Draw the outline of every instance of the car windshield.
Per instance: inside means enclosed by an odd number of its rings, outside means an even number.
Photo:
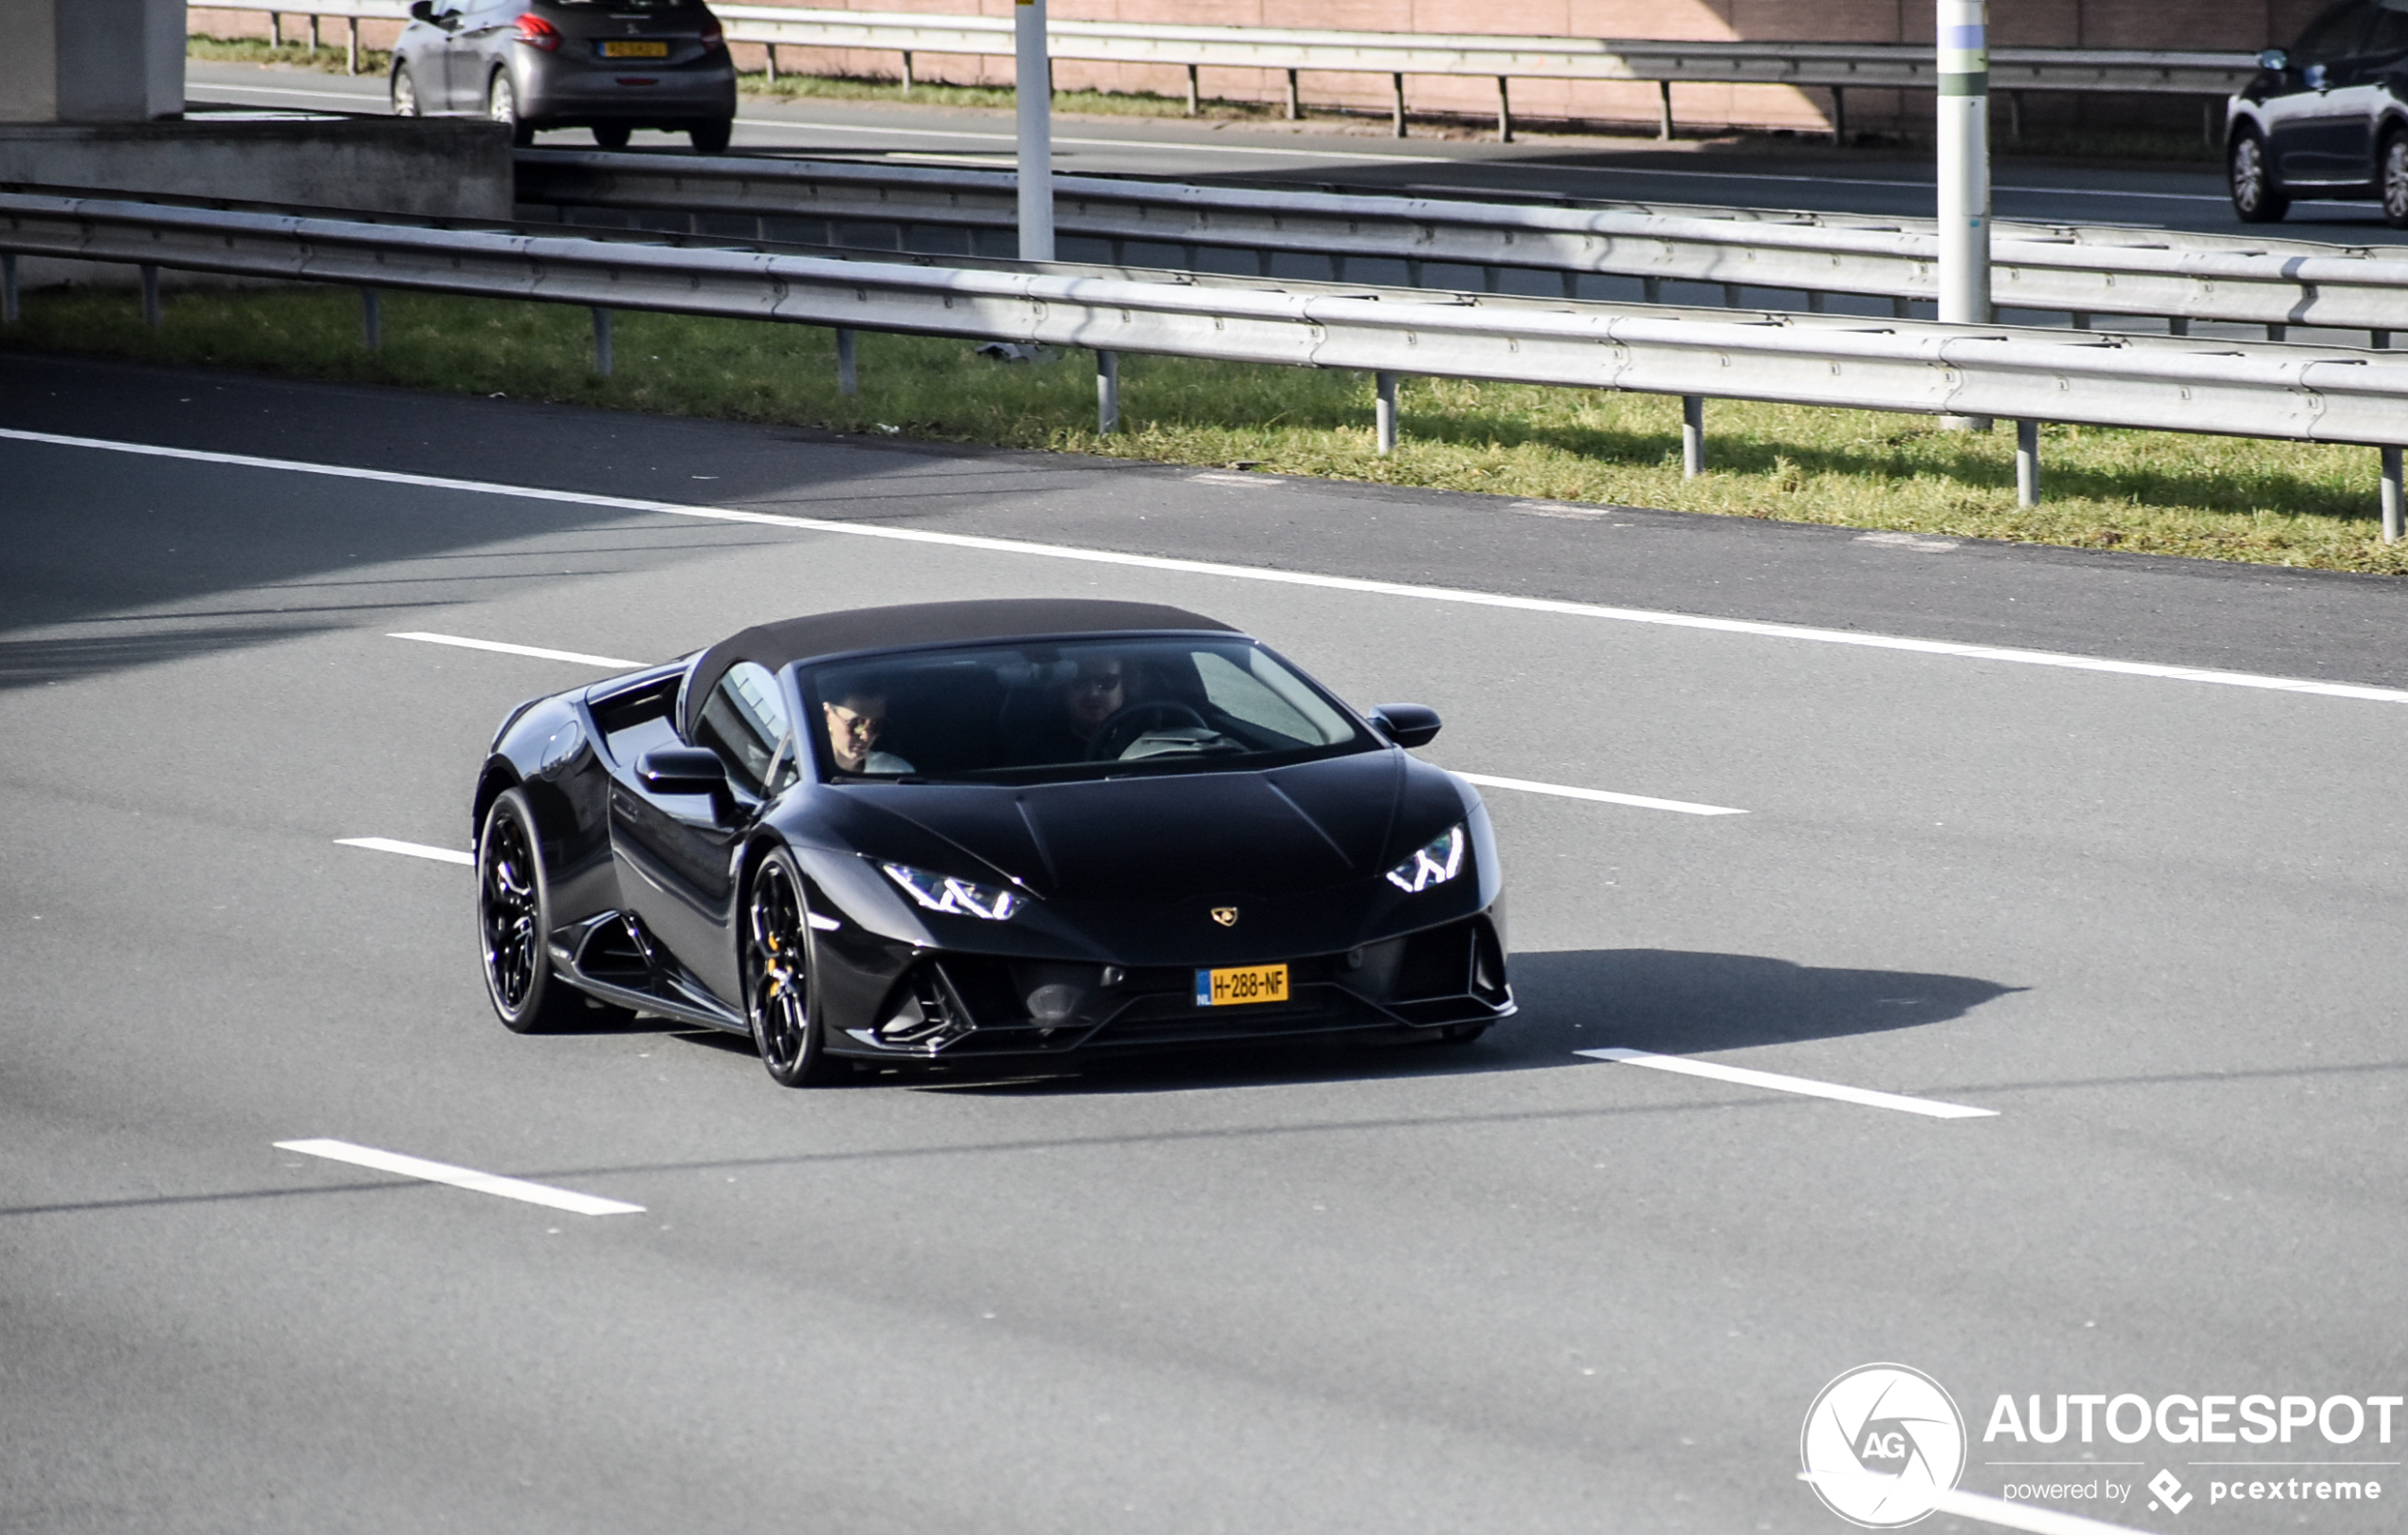
[[[1266,649],[1245,639],[1130,636],[915,651],[812,667],[803,679],[824,777],[1029,782],[1152,772],[1257,768],[1371,748],[1377,744],[1323,692]]]

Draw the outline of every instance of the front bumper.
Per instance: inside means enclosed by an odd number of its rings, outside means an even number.
[[[1499,914],[1491,910],[1341,953],[1290,959],[1287,1001],[1205,1007],[1195,1002],[1195,967],[1125,967],[931,950],[908,951],[862,968],[822,950],[821,985],[829,1052],[862,1058],[938,1060],[1024,1058],[1249,1040],[1341,1035],[1414,1036],[1493,1022],[1513,1013]]]

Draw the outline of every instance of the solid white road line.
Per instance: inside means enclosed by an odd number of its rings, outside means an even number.
[[[1923,1494],[1936,1510],[2036,1535],[2144,1535],[2136,1529],[2047,1508],[2013,1502],[1953,1489],[1932,1489]],[[1799,1471],[1799,1481],[1838,1485],[1868,1480],[1877,1473],[1823,1473]],[[1882,1482],[1896,1480],[1883,1475]]]
[[[546,502],[1125,567],[1717,632],[2362,701],[2408,703],[2408,690],[1736,619],[1721,618],[1377,580],[1036,543],[1030,541],[616,497],[0,428],[0,440],[7,440]],[[437,641],[494,649],[503,647],[445,638]],[[633,666],[598,657],[575,657],[599,665]]]
[[[1604,1048],[1574,1051],[1577,1055],[1724,1082],[1889,1109],[1942,1119],[1996,1117],[1998,1111],[1866,1089],[1681,1057],[1620,1048]]]
[[[334,839],[339,845],[465,866],[474,867],[473,854],[456,850],[381,837]]]
[[[1476,785],[1557,796],[1707,816],[1731,815],[1748,813],[1743,810],[1457,771],[1455,776]]]
[[[587,1215],[642,1213],[646,1207],[329,1139],[309,1139],[274,1142],[277,1148]]]
[[[389,633],[388,637],[502,653],[621,669],[634,669],[647,664],[637,661],[594,655],[585,653],[429,632],[411,632]]]

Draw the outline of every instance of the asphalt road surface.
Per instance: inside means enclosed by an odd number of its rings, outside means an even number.
[[[1781,143],[1756,137],[1724,146],[1686,142],[1664,148],[1643,139],[1539,138],[1509,146],[1471,140],[1286,130],[1275,125],[1214,126],[1168,119],[1063,119],[1055,124],[1055,165],[1064,174],[1171,175],[1193,180],[1287,181],[1357,190],[1644,200],[1920,217],[1934,216],[1933,169],[1927,155]],[[746,98],[734,139],[739,150],[874,156],[913,164],[1011,166],[1014,132],[1007,113],[834,101],[772,102]],[[1994,174],[1996,214],[2002,219],[2140,226],[2241,233],[2217,169],[2139,169],[2017,162],[2002,157]],[[187,67],[191,101],[303,110],[382,112],[387,104],[385,81],[192,60]],[[2408,239],[2385,226],[2372,202],[2301,202],[2272,235],[2360,245]],[[543,134],[539,145],[591,146],[582,129]],[[684,137],[642,132],[635,147],[675,148]]]
[[[2336,1445],[2310,1427],[2271,1444],[1992,1436],[1999,1397],[2141,1398],[2259,1395],[2364,1404],[2408,1387],[2408,1103],[2397,928],[2408,877],[2395,789],[2408,720],[2408,630],[2395,583],[1240,476],[234,377],[0,357],[0,1526],[12,1530],[1328,1532],[1846,1529],[1797,1479],[1801,1422],[1826,1381],[1873,1361],[1928,1371],[1964,1413],[1970,1492],[2049,1479],[2101,1489],[2061,1507],[2143,1530],[2393,1529],[2408,1413]],[[664,658],[762,618],[881,601],[1098,594],[1186,604],[1251,629],[1360,704],[1411,698],[1446,715],[1431,758],[1479,775],[1743,812],[1721,816],[1499,786],[1487,791],[1505,858],[1520,1016],[1468,1050],[1205,1054],[1034,1082],[776,1089],[738,1042],[656,1029],[520,1039],[494,1022],[479,989],[467,869],[341,838],[464,850],[472,771],[505,707],[602,671],[579,661],[392,637],[418,632],[600,657]],[[319,1137],[642,1207],[593,1216],[278,1147]],[[2380,1483],[2381,1502],[2234,1503],[2209,1488],[2240,1476]],[[1796,1080],[1684,1074],[1578,1053],[1615,1048]]]

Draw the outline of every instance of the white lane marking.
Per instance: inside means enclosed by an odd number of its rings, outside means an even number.
[[[1669,1072],[1943,1119],[1996,1117],[1998,1111],[1855,1087],[1683,1057],[1618,1048],[1575,1051],[1577,1055]]]
[[[2146,1535],[2135,1528],[2051,1508],[2008,1501],[1960,1489],[1933,1488],[1916,1494],[1930,1501],[1934,1510],[2039,1535]],[[1837,1473],[1800,1471],[1797,1479],[1811,1483],[1861,1483],[1878,1473]],[[1879,1477],[1887,1483],[1896,1478]]]
[[[1458,771],[1455,776],[1474,784],[1536,794],[1706,816],[1744,814],[1744,810],[1527,780]]]
[[[274,1142],[277,1148],[587,1215],[642,1213],[646,1207],[330,1139],[309,1139]]]
[[[335,838],[337,845],[346,846],[458,865],[473,867],[476,859],[470,853],[451,849],[381,837]]]
[[[0,439],[471,493],[1051,558],[1090,563],[1665,627],[2363,701],[2408,703],[2407,690],[1738,619],[1713,617],[1319,574],[1036,543],[1022,540],[642,500],[0,428]],[[637,665],[578,656],[610,667]],[[494,649],[503,647],[446,639]]]
[[[647,664],[637,661],[556,649],[429,632],[411,631],[388,634],[392,638],[450,646],[466,649],[623,669],[635,669]]]

